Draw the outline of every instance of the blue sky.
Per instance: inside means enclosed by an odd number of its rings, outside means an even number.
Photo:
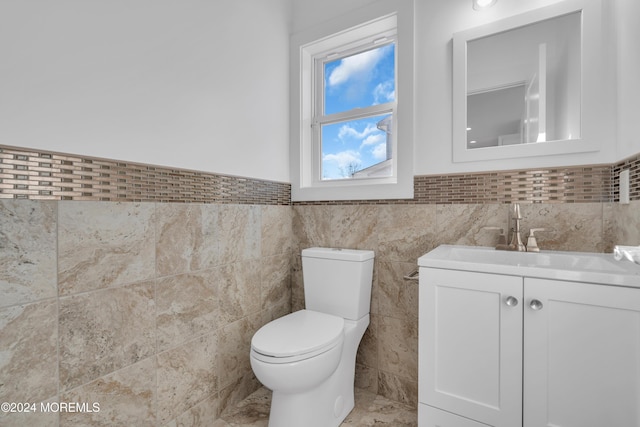
[[[389,102],[395,100],[395,44],[390,44],[352,56],[325,63],[325,115]],[[322,133],[322,179],[336,179],[348,177],[353,168],[363,169],[386,159],[386,133],[377,129],[376,124],[387,115],[379,116],[323,126]]]

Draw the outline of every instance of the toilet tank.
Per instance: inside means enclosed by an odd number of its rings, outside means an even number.
[[[371,296],[374,255],[374,251],[331,248],[310,248],[302,250],[302,265],[306,308],[312,310],[334,315],[351,320],[357,320],[369,313]]]

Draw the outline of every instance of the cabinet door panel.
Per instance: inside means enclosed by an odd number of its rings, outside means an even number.
[[[492,427],[485,424],[481,423],[444,411],[438,409],[424,404],[420,404],[418,409],[419,421],[419,426],[422,427]]]
[[[420,337],[419,342],[420,377],[419,393],[420,401],[441,409],[494,426],[512,427],[521,424],[522,368],[522,279],[518,277],[478,273],[422,268],[420,272]],[[507,305],[506,300],[510,297],[516,298],[517,305]]]
[[[552,426],[557,427],[640,427],[640,290],[636,289],[526,278],[525,282],[524,383],[524,424],[528,427]],[[543,304],[538,310],[533,310],[529,305],[534,298]]]

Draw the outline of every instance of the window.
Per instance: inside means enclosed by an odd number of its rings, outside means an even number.
[[[320,180],[353,179],[393,176],[393,159],[394,149],[393,118],[395,111],[395,40],[386,35],[340,54],[336,52],[314,56],[315,70],[314,77],[315,93],[320,94],[314,102],[313,132],[314,150],[320,153]]]
[[[408,0],[381,0],[361,9],[342,16],[337,22],[292,37],[292,133],[291,150],[292,200],[341,200],[399,198],[413,198],[412,120],[413,112],[413,27],[412,1]]]

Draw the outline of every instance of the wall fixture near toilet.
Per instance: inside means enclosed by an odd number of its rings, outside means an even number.
[[[601,0],[569,0],[456,33],[453,38],[453,162],[477,161],[600,151],[600,143],[608,133],[606,108],[602,106],[603,97],[602,32],[600,18]]]

